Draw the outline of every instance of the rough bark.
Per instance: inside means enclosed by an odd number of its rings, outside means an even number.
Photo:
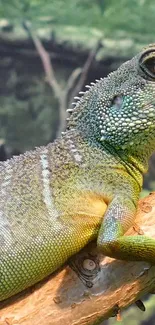
[[[122,309],[133,303],[145,294],[152,291],[155,287],[155,267],[143,262],[129,262],[116,260],[103,256],[96,252],[95,243],[90,245],[72,259],[69,264],[45,281],[12,298],[6,302],[1,303],[0,320],[0,325],[14,324],[31,325],[38,325],[42,324],[51,325],[86,325],[98,324],[103,320],[117,313],[118,307]],[[155,224],[154,220],[155,210],[155,194],[151,194],[147,198],[140,200],[136,220],[132,228],[128,231],[127,235],[132,233],[141,235],[143,233],[155,238]]]

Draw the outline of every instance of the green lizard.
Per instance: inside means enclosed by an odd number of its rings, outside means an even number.
[[[131,260],[143,260],[155,264],[155,240],[145,236],[123,236],[127,229],[133,224],[135,216],[137,203],[143,182],[143,174],[148,170],[148,160],[155,148],[155,45],[151,45],[107,77],[98,81],[89,88],[78,101],[69,119],[67,131],[59,139],[45,147],[41,147],[0,164],[0,300],[3,300],[32,285],[57,269],[71,256],[80,250],[90,241],[97,237],[97,244],[104,254],[120,259]]]

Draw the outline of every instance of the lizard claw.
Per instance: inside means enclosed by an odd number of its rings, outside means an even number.
[[[141,300],[137,300],[135,303],[138,308],[143,311],[145,311],[146,310],[145,306]]]

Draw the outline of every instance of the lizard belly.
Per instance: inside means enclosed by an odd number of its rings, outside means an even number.
[[[1,301],[17,293],[34,284],[50,274],[60,267],[68,258],[77,252],[87,244],[91,240],[95,238],[97,234],[101,220],[106,208],[106,204],[97,197],[89,197],[89,199],[84,196],[78,200],[76,204],[72,204],[72,210],[71,208],[59,217],[58,216],[56,209],[51,211],[51,215],[47,215],[47,211],[43,210],[39,212],[33,212],[33,217],[29,214],[25,214],[18,219],[16,214],[13,219],[10,218],[10,225],[9,222],[9,218],[6,217],[0,218],[0,301]]]

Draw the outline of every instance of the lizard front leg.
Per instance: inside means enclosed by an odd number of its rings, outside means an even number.
[[[155,240],[144,235],[128,236],[123,236],[127,229],[131,226],[133,222],[135,217],[136,209],[134,202],[130,199],[126,197],[120,197],[118,196],[113,199],[111,203],[110,203],[99,231],[97,243],[100,250],[106,255],[115,258],[123,260],[138,260],[145,261],[155,264]]]

